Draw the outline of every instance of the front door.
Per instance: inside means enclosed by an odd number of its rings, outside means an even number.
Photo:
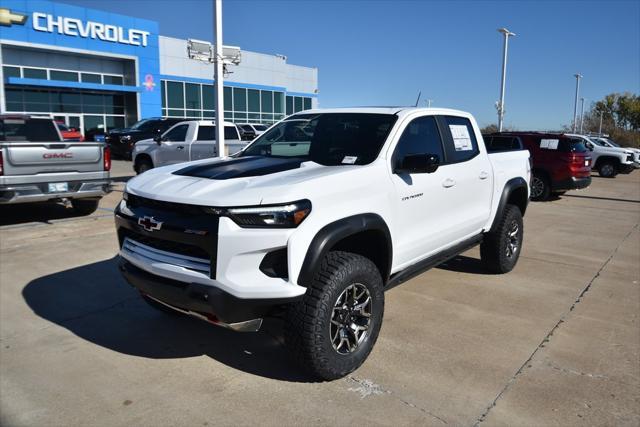
[[[416,262],[439,249],[448,238],[446,225],[449,216],[447,198],[450,192],[443,185],[449,173],[445,164],[432,173],[405,173],[393,172],[392,179],[395,188],[396,196],[393,231],[394,263],[397,267],[403,268]],[[434,116],[423,116],[411,120],[404,129],[392,156],[391,165],[393,171],[406,154],[430,154],[438,156],[441,162],[445,160],[441,136]]]
[[[189,124],[178,124],[171,128],[165,133],[163,134],[161,143],[159,148],[158,157],[160,164],[155,166],[167,165],[175,163],[184,162],[189,160],[189,148],[187,142],[187,136],[189,129]]]

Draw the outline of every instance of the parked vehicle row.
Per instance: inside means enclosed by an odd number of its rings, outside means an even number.
[[[234,330],[258,331],[264,317],[285,312],[285,341],[299,363],[317,377],[328,380],[343,377],[361,365],[374,346],[382,324],[384,309],[384,290],[479,244],[482,261],[490,272],[507,273],[513,269],[522,250],[523,218],[528,204],[530,175],[529,151],[521,150],[488,153],[474,118],[466,112],[442,109],[396,108],[359,108],[307,111],[293,115],[276,124],[233,157],[209,158],[150,170],[130,180],[115,215],[120,247],[120,271],[150,305],[162,311],[185,313]],[[206,124],[189,122],[189,132]]]
[[[110,150],[104,143],[64,141],[58,126],[51,118],[33,117],[22,115],[0,115],[0,205],[31,202],[57,201],[61,200],[68,201],[79,214],[89,214],[97,209],[100,198],[110,191],[110,177],[109,173],[111,166]]]
[[[632,149],[616,146],[598,139],[582,135],[565,133],[523,132],[503,132],[484,135],[485,142],[489,151],[505,151],[523,148],[527,149],[531,154],[532,167],[533,173],[531,185],[531,200],[546,200],[553,194],[560,195],[569,190],[586,188],[591,184],[591,170],[597,170],[600,176],[609,178],[614,177],[619,173],[627,174],[640,166],[638,158],[640,151],[636,152]]]

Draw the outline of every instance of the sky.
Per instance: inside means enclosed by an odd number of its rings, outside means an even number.
[[[503,37],[496,29],[504,27],[517,34],[509,42],[505,107],[505,126],[522,130],[557,129],[572,122],[575,91],[575,73],[583,74],[580,95],[585,98],[585,111],[594,102],[613,92],[640,92],[640,1],[401,1],[223,0],[223,43],[251,51],[287,55],[288,63],[319,68],[319,107],[414,105],[421,90],[421,106],[426,99],[432,99],[432,106],[460,109],[473,113],[481,126],[497,122],[495,103],[499,98]],[[213,40],[213,1],[208,0],[65,0],[62,2],[158,21],[161,35],[183,38]]]

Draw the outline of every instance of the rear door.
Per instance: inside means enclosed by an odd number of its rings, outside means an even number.
[[[171,128],[162,136],[162,140],[159,148],[158,157],[160,161],[160,165],[164,165],[188,161],[189,159],[189,149],[187,141],[189,137],[190,126],[187,122],[182,124],[178,124]],[[191,132],[195,132],[195,130],[191,130]],[[194,125],[193,128],[198,127]]]
[[[199,125],[196,133],[196,137],[190,147],[190,154],[191,160],[195,160],[215,157],[216,149],[216,144],[215,135],[216,127],[212,125]]]
[[[443,134],[443,138],[446,155],[446,166],[442,168],[446,173],[441,185],[447,190],[446,200],[450,207],[447,213],[447,225],[450,229],[448,234],[456,241],[480,233],[490,216],[491,204],[493,189],[493,170],[486,150],[479,145],[474,127],[468,118],[455,116],[440,116],[439,120]]]

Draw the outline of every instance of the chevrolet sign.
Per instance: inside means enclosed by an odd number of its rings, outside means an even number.
[[[0,8],[0,25],[5,26],[10,26],[13,24],[24,25],[27,19],[27,15],[12,12],[8,9],[4,8]]]
[[[123,27],[91,21],[84,22],[79,19],[59,16],[38,12],[33,12],[33,28],[37,31],[62,34],[69,36],[97,39],[117,43],[146,47],[150,33],[151,32],[134,29],[124,29]],[[0,9],[0,24],[2,21],[2,11],[7,9]]]

